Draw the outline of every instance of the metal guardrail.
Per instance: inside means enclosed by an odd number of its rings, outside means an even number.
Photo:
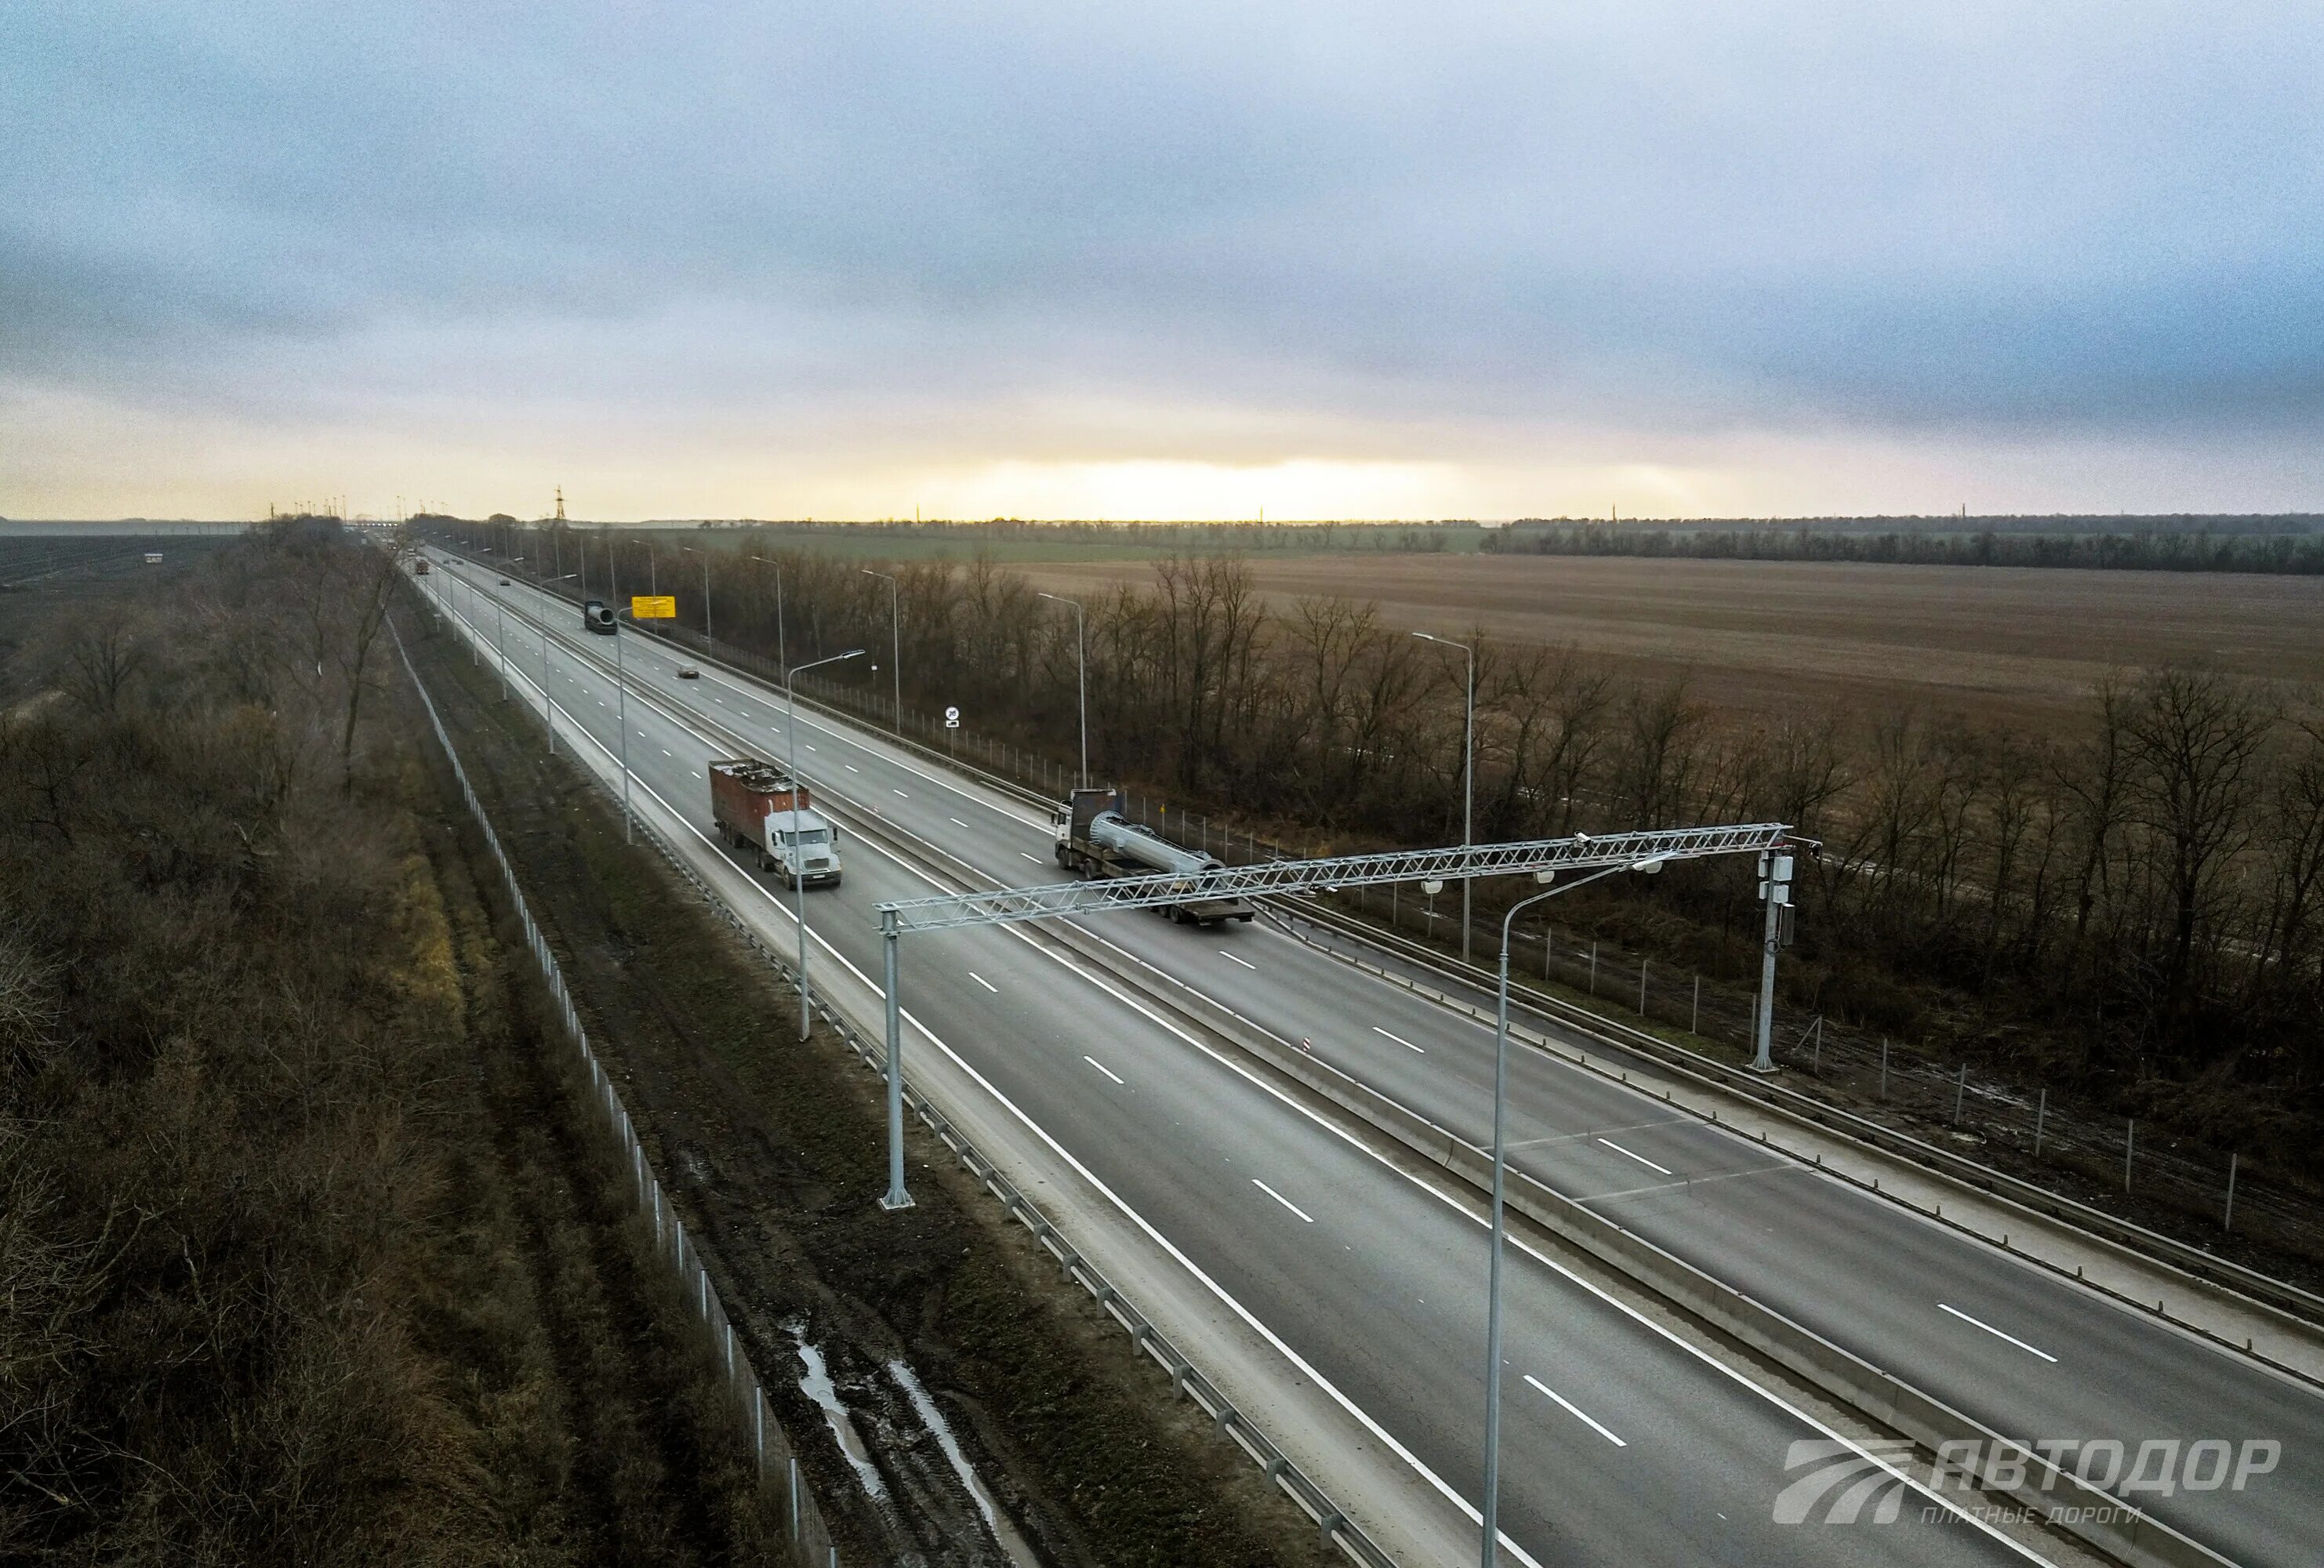
[[[1566,1001],[1517,982],[1512,998],[1563,1026],[1589,1031],[1609,1047],[1651,1059],[1660,1067],[1683,1074],[1702,1087],[1751,1102],[1760,1109],[1907,1161],[1921,1169],[2073,1229],[2148,1264],[2177,1270],[2212,1288],[2231,1292],[2307,1330],[2324,1323],[2324,1299],[2282,1280],[2250,1269],[2012,1175]],[[1464,972],[1455,959],[1384,931],[1343,911],[1304,904],[1269,915],[1295,935],[1300,921],[1399,959],[1456,984],[1477,986],[1489,983],[1482,971]],[[1396,982],[1401,977],[1302,936],[1326,951]],[[2255,1354],[2247,1345],[2209,1335],[2229,1348]],[[2145,1311],[2161,1311],[2150,1303],[2121,1297]],[[2089,1280],[2081,1281],[2091,1288],[2119,1296]]]
[[[1631,1027],[1608,1015],[1515,982],[1536,1010],[1618,1038],[1621,1042],[1711,1077],[1709,1087],[1812,1120],[1825,1130],[1914,1162],[1989,1194],[2005,1194],[2057,1222],[2084,1230],[2101,1241],[2237,1292],[2309,1327],[2324,1324],[2324,1297],[2159,1232],[2052,1189],[1945,1150],[1835,1105],[1747,1076],[1732,1066]],[[1456,960],[1346,910],[1328,910],[1302,898],[1296,912],[1359,941],[1478,986],[1490,980],[1451,967]],[[1052,808],[1056,802],[1025,784],[888,729],[875,729],[880,740],[948,768],[1036,808]],[[765,669],[753,669],[753,656],[734,647],[715,654],[698,645],[706,639],[684,628],[640,627],[692,658],[702,658],[743,676],[767,679]],[[2309,1208],[2297,1201],[2255,1191],[2260,1184],[2247,1175],[2242,1208]],[[863,715],[803,693],[798,701],[829,719],[858,725]],[[1132,816],[1172,841],[1193,848],[1177,822],[1155,820],[1150,811],[1133,811]],[[1250,839],[1247,845],[1252,862],[1288,859],[1291,851]],[[1220,834],[1215,850],[1230,856],[1244,844],[1228,834]],[[1983,1084],[1969,1083],[1965,1090],[1984,1102],[1994,1099]],[[2053,1105],[2049,1113],[2059,1121],[2059,1140],[2064,1140],[2066,1111]],[[1897,1079],[1912,1069],[1901,1059],[1893,1065]],[[1791,1048],[1778,1042],[1777,1057],[1790,1057]],[[1833,1056],[1846,1048],[1833,1042]],[[1696,991],[1696,1016],[1702,1003]],[[1205,833],[1203,848],[1213,848]],[[1593,949],[1590,971],[1597,969]]]
[[[598,1060],[548,936],[530,911],[512,865],[465,770],[440,716],[399,634],[391,624],[398,651],[469,809],[501,871],[535,962],[566,1030],[589,1071],[594,1098],[630,1167],[639,1206],[652,1215],[658,1254],[663,1248],[682,1287],[692,1300],[714,1354],[722,1358],[728,1391],[738,1398],[762,1486],[770,1483],[779,1471],[783,1476],[788,1544],[801,1568],[838,1568],[839,1555],[814,1499],[802,1483],[797,1451],[778,1421],[770,1418],[761,1381],[744,1351],[738,1351],[734,1329],[697,1244],[690,1244],[684,1221],[676,1215],[614,1084]]]
[[[905,1105],[1001,1207],[1004,1216],[1024,1225],[1060,1266],[1066,1280],[1081,1286],[1129,1335],[1134,1351],[1149,1356],[1171,1378],[1173,1398],[1191,1398],[1222,1435],[1234,1443],[1317,1526],[1323,1540],[1364,1568],[1398,1568],[1396,1563],[1353,1521],[1126,1296],[1074,1247],[1065,1233],[907,1079],[901,1091]],[[636,815],[635,829],[715,913],[793,990],[798,985],[792,963],[769,946],[652,823]],[[813,1010],[872,1073],[885,1083],[885,1047],[816,993]],[[714,720],[690,714],[687,719],[742,744]]]

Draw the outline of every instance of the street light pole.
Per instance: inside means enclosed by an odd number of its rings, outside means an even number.
[[[1572,890],[1621,870],[1660,871],[1660,862],[1641,862],[1630,866],[1609,867],[1562,887],[1548,889],[1514,903],[1504,917],[1499,958],[1499,982],[1497,994],[1488,1320],[1481,1568],[1497,1568],[1499,1542],[1498,1516],[1499,1451],[1502,1373],[1502,1326],[1501,1287],[1505,1231],[1507,1082],[1510,972],[1510,932],[1517,914],[1529,906]]]
[[[891,589],[891,671],[894,693],[894,726],[898,733],[901,733],[900,685],[900,640],[899,579],[893,575],[861,567],[864,574],[882,578],[890,582]]]
[[[1085,630],[1084,608],[1078,601],[1042,591],[1038,596],[1068,604],[1074,609],[1076,616],[1077,679],[1080,719],[1080,786],[1084,789],[1089,787],[1086,700]]]
[[[1463,848],[1473,848],[1473,779],[1475,757],[1474,711],[1475,652],[1472,646],[1417,631],[1413,636],[1462,650],[1467,661],[1464,735],[1464,782]],[[1462,955],[1465,964],[1471,957],[1471,918],[1473,878],[1462,878]]]
[[[548,731],[549,754],[553,758],[555,754],[555,708],[549,684],[549,659],[550,639],[545,616],[540,632],[541,650],[541,685],[544,705],[544,721]],[[577,576],[577,573],[562,575],[546,580],[550,583]]]
[[[622,778],[622,799],[624,818],[625,844],[633,842],[630,772],[626,753],[627,732],[625,709],[626,687],[622,647],[626,639],[622,632],[619,611],[617,607],[614,612],[617,675],[617,718],[621,743],[620,757]]]
[[[715,635],[712,629],[710,590],[710,564],[707,553],[696,550],[690,547],[681,547],[682,553],[696,553],[702,558],[705,591],[705,640],[715,644]]]
[[[787,643],[784,630],[784,613],[781,564],[777,560],[754,555],[751,558],[759,563],[770,565],[775,570],[778,629],[777,664],[780,667],[788,657]]]
[[[795,676],[813,668],[859,657],[863,650],[858,649],[790,669],[786,675],[788,769],[793,788],[792,846],[791,866],[795,894],[795,922],[798,927],[798,976],[800,1000],[799,1035],[803,1041],[808,1038],[810,1027],[810,997],[808,981],[807,930],[804,909],[804,878],[800,867],[797,794],[799,779],[796,766],[797,744],[795,688]],[[890,1044],[891,1068],[897,1050],[892,1038]],[[890,959],[890,980],[892,986],[892,949]]]

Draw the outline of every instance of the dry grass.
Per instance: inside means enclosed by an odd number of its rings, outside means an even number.
[[[1913,703],[2038,727],[2076,706],[2109,670],[2200,660],[2230,672],[2271,679],[2324,680],[2324,577],[1816,563],[1404,555],[1253,558],[1249,563],[1261,592],[1279,608],[1306,595],[1378,600],[1387,624],[1453,635],[1476,628],[1509,641],[1574,646],[1602,656],[1622,674],[1650,679],[1686,669],[1702,697],[1763,711],[1821,701],[1886,707]],[[1028,563],[1013,567],[1041,587],[1065,594],[1153,579],[1151,567],[1135,562]]]

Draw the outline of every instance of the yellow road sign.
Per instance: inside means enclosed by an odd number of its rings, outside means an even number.
[[[675,601],[673,596],[649,595],[632,597],[632,613],[634,620],[676,618]]]

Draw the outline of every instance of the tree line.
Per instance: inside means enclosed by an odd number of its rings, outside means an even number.
[[[397,577],[392,557],[303,518],[268,525],[189,570],[0,603],[0,1559],[10,1563],[392,1563],[775,1561],[780,1545],[761,1539],[739,1443],[712,1447],[729,1425],[680,1303],[611,1294],[628,1249],[647,1259],[651,1237],[557,1214],[553,1148],[586,1134],[586,1086],[506,1105],[531,1054],[528,1008],[430,768],[413,705],[386,682],[383,624]],[[631,1402],[620,1379],[641,1363],[658,1376]],[[619,1201],[629,1175],[615,1166],[598,1178]]]
[[[1959,530],[1922,528],[1864,531],[1804,525],[1671,528],[1600,523],[1520,524],[1485,534],[1478,547],[1486,553],[1720,559],[2311,575],[2324,572],[2324,533],[2218,527],[2052,532],[2007,530],[1992,527]]]
[[[2324,1055],[2324,713],[2312,688],[2268,686],[2191,666],[2124,672],[2089,693],[2062,723],[2036,733],[1909,708],[1807,707],[1748,721],[1715,713],[1681,680],[1639,683],[1579,650],[1501,642],[1476,634],[1476,833],[1489,840],[1731,821],[1783,820],[1825,845],[1802,870],[1800,945],[1784,971],[1793,1002],[1900,1036],[2039,1058],[2043,1072],[2132,1092],[2142,1080],[2264,1093],[2265,1115],[2312,1117]],[[1214,555],[1160,559],[1150,586],[1119,585],[1084,598],[1092,763],[1105,779],[1329,849],[1458,842],[1462,826],[1464,658],[1385,623],[1377,604],[1329,596],[1269,608],[1240,560]],[[905,704],[921,712],[958,706],[972,728],[1070,759],[1077,724],[1076,618],[1011,570],[978,560],[895,566]],[[719,639],[796,661],[860,645],[884,655],[891,635],[889,584],[849,562],[775,549],[714,558],[711,583]],[[1708,864],[1652,880],[1618,878],[1562,910],[1681,962],[1744,973],[1756,953],[1757,913],[1749,866]],[[687,625],[701,626],[701,567],[674,571],[667,556],[659,572]],[[886,701],[886,669],[850,674],[870,701]],[[659,542],[626,535],[624,581]],[[779,570],[786,605],[779,648],[774,592]]]

